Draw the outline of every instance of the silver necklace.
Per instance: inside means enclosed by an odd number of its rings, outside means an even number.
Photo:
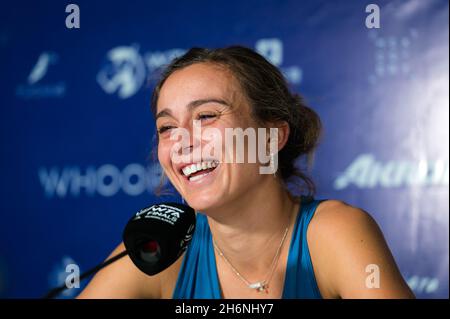
[[[219,254],[230,267],[238,278],[246,284],[248,288],[252,289],[256,289],[256,291],[260,292],[264,292],[268,293],[269,283],[273,275],[279,256],[282,247],[288,232],[289,226],[287,226],[284,232],[282,239],[274,257],[272,263],[271,267],[269,271],[264,280],[252,283],[250,282],[242,276],[226,257],[217,245],[217,244],[213,238],[213,243]]]

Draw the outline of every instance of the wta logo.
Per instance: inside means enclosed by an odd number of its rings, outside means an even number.
[[[104,91],[109,94],[117,93],[118,97],[122,99],[126,99],[131,97],[136,94],[143,85],[146,78],[150,79],[157,76],[156,70],[162,66],[169,63],[175,57],[183,54],[186,50],[178,49],[174,49],[164,52],[149,52],[145,54],[139,54],[139,48],[136,44],[132,46],[121,46],[111,49],[107,54],[107,58],[108,62],[104,65],[97,75],[97,81]]]
[[[136,44],[128,46],[120,46],[110,49],[106,54],[106,61],[97,74],[97,81],[101,88],[108,94],[116,94],[121,99],[126,99],[135,95],[144,85],[147,79],[151,83],[156,81],[159,77],[161,69],[170,63],[173,59],[182,55],[188,51],[185,49],[175,48],[164,51],[139,52],[139,45]],[[279,68],[290,84],[298,85],[302,82],[303,74],[302,70],[298,65],[283,66],[284,49],[282,40],[276,38],[258,39],[255,45],[255,50],[262,55],[274,65]]]
[[[175,207],[162,204],[158,205],[154,205],[150,207],[144,209],[138,212],[133,220],[138,220],[142,218],[146,219],[151,218],[157,219],[168,222],[173,225],[180,218],[180,214],[184,213],[184,211]]]

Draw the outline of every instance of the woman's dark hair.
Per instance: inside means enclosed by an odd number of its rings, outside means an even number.
[[[277,174],[286,185],[291,178],[296,177],[302,181],[301,189],[306,186],[307,195],[315,196],[315,185],[311,178],[301,169],[296,168],[295,163],[298,158],[304,155],[307,160],[307,168],[312,162],[313,154],[321,135],[322,127],[320,119],[317,113],[306,105],[303,98],[298,94],[292,94],[289,90],[287,82],[281,72],[261,55],[248,48],[240,46],[231,46],[224,48],[213,49],[199,48],[193,48],[183,55],[173,60],[162,72],[161,77],[154,90],[152,98],[152,112],[155,117],[160,90],[169,76],[176,71],[197,63],[210,63],[223,66],[230,71],[239,84],[250,105],[255,120],[262,123],[285,121],[289,124],[290,134],[287,142],[278,155],[278,170]]]

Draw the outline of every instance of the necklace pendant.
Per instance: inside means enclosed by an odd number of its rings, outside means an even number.
[[[254,289],[255,289],[259,292],[264,292],[268,293],[268,285],[264,282],[255,282],[257,283],[249,284],[249,288]]]

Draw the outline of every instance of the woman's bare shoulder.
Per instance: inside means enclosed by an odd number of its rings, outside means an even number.
[[[380,228],[373,217],[361,208],[355,207],[339,200],[327,200],[319,204],[308,229],[307,237],[311,256],[318,278],[326,295],[347,298],[407,298],[413,296],[402,277],[400,273]],[[381,288],[373,289],[367,285],[368,268],[379,270],[379,275]]]
[[[313,229],[315,224],[320,227],[327,227],[335,225],[336,222],[348,223],[349,222],[374,222],[374,221],[370,214],[362,209],[351,205],[343,201],[335,199],[330,199],[321,202],[317,207],[313,220],[311,221],[313,224]]]
[[[142,299],[146,298],[151,299],[169,298],[177,277],[173,278],[178,271],[181,262],[181,258],[167,269],[157,275],[151,276],[144,273],[137,268],[127,255],[101,270],[96,274],[84,290],[80,294],[77,298],[98,299],[113,299],[117,298],[134,299]],[[108,259],[126,250],[122,242],[111,254]]]

